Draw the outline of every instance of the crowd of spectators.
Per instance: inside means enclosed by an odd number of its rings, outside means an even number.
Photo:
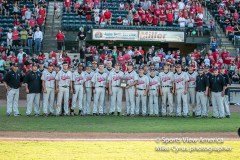
[[[132,25],[165,26],[177,26],[181,28],[188,28],[188,33],[198,34],[198,36],[203,35],[204,15],[204,8],[199,1],[191,0],[187,1],[179,0],[181,1],[173,0],[169,1],[163,0],[156,1],[150,0],[145,0],[137,1],[139,0],[131,1],[120,1],[102,2],[99,0],[92,0],[80,1],[64,0],[65,11],[69,12],[73,11],[77,13],[81,19],[83,16],[87,22],[93,22],[97,25],[104,26],[111,25],[113,21],[117,25],[123,25],[127,26]],[[125,14],[118,16],[117,11],[126,11]],[[120,5],[116,8],[112,8],[117,5]],[[71,7],[75,8],[72,11]]]
[[[15,1],[0,0],[0,21],[3,19],[7,20],[1,23],[0,24],[0,43],[3,50],[16,51],[20,48],[23,48],[27,54],[34,54],[32,53],[38,54],[41,50],[43,37],[43,33],[45,22],[47,12],[46,11],[47,3],[45,0],[41,0],[37,3],[34,3],[30,0],[19,0]]]
[[[207,7],[208,7],[215,18],[219,23],[221,27],[225,33],[228,38],[233,41],[235,37],[236,38],[240,39],[240,26],[239,28],[240,21],[239,19],[240,5],[239,1],[235,1],[231,0],[221,1],[211,0],[211,1],[207,3]]]

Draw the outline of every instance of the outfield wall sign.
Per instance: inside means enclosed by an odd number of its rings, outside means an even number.
[[[170,42],[184,42],[184,32],[165,31],[139,31],[139,41],[153,41]]]
[[[137,41],[138,39],[138,31],[136,30],[114,30],[98,29],[93,29],[92,38],[94,40],[120,40]]]
[[[168,31],[157,31],[133,30],[121,30],[93,29],[92,34],[92,39],[95,40],[114,40],[137,41],[151,41],[170,42],[185,42],[184,36],[185,34],[184,32]]]

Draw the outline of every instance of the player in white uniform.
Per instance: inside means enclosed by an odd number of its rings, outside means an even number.
[[[107,73],[104,72],[104,66],[103,64],[99,64],[99,68],[98,66],[99,71],[95,73],[92,79],[93,85],[95,87],[94,94],[94,102],[93,111],[93,115],[98,115],[99,112],[99,115],[103,115],[103,109],[105,94],[107,82]]]
[[[198,74],[195,70],[194,72],[194,67],[196,67],[191,65],[188,67],[188,71],[187,73],[189,78],[188,87],[188,104],[190,105],[189,108],[191,107],[192,108],[193,116],[195,116],[196,108],[196,78]]]
[[[109,94],[109,87],[107,84],[106,89],[106,94],[105,96],[103,110],[104,114],[107,114],[108,113],[108,109],[107,104],[106,106],[108,100],[109,100],[109,104],[110,108],[112,106],[111,101],[112,95]],[[107,61],[106,64],[106,68],[104,70],[105,73],[107,73],[107,77],[108,77],[111,72],[115,70],[114,69],[112,66],[112,62],[111,61]],[[108,83],[108,79],[107,78],[107,83]]]
[[[135,110],[135,89],[136,91],[135,86],[137,82],[138,78],[138,77],[137,73],[133,70],[133,63],[131,62],[129,62],[127,68],[127,72],[125,74],[126,84],[127,82],[126,91],[126,108],[127,116],[131,115],[134,116]]]
[[[83,99],[85,91],[84,85],[85,79],[85,75],[83,71],[83,64],[81,63],[78,64],[78,68],[72,75],[73,91],[72,100],[72,104],[71,109],[75,110],[77,107],[79,110],[79,115],[81,115],[83,114],[82,109],[83,111]]]
[[[84,105],[83,114],[86,115],[90,115],[91,106],[92,92],[92,84],[91,80],[94,74],[94,72],[92,72],[91,68],[91,64],[87,64],[86,69],[85,73],[84,71],[85,82],[84,84],[85,88]]]
[[[56,73],[57,72],[53,71],[53,64],[51,63],[48,64],[48,69],[43,71],[41,79],[42,80],[43,94],[43,112],[45,116],[52,115],[54,114],[54,108],[53,108],[55,96],[55,81]]]
[[[69,87],[72,94],[73,93],[72,84],[72,72],[68,70],[68,64],[67,62],[63,62],[63,66],[62,70],[58,72],[55,79],[56,79],[56,92],[58,93],[57,102],[56,116],[60,115],[62,103],[62,99],[64,98],[64,115],[69,115],[69,102],[68,104],[69,98]]]
[[[116,110],[119,116],[122,110],[122,98],[123,90],[120,85],[122,78],[123,80],[124,74],[120,69],[120,64],[118,63],[115,64],[115,69],[110,73],[108,77],[109,85],[109,93],[111,96],[110,114],[113,115]]]
[[[140,66],[139,69],[139,73],[137,81],[135,95],[136,93],[136,99],[135,114],[138,115],[139,115],[140,106],[140,102],[141,102],[142,108],[142,116],[146,116],[147,112],[147,103],[146,105],[147,97],[149,83],[149,79],[148,76],[144,75],[144,71],[143,66]]]
[[[182,68],[180,64],[177,64],[176,68],[177,72],[174,75],[174,88],[176,95],[177,107],[176,112],[176,116],[180,116],[183,115],[183,117],[187,117],[189,112],[187,100],[187,92],[189,77],[188,77],[187,73],[182,71]],[[182,110],[182,103],[183,105],[183,113]]]
[[[159,107],[158,100],[159,92],[160,80],[158,76],[157,77],[155,69],[151,69],[150,71],[149,82],[149,93],[148,91],[149,98],[148,103],[149,101],[149,115],[152,116],[158,116],[159,114]]]
[[[165,63],[164,67],[164,71],[159,73],[160,83],[160,94],[162,97],[162,108],[161,112],[162,116],[167,116],[165,115],[172,116],[174,115],[173,110],[173,89],[174,77],[174,73],[170,71],[169,72],[170,68],[169,64]],[[167,111],[167,107],[168,105],[168,109]]]

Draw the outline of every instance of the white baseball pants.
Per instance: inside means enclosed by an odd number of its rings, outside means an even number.
[[[149,93],[149,114],[152,115],[158,115],[159,113],[158,97],[158,91],[156,90],[151,90],[150,88]]]
[[[26,115],[30,115],[32,111],[32,107],[34,106],[34,112],[35,114],[39,114],[40,112],[39,106],[40,104],[40,93],[30,93],[28,94],[27,95],[27,104]]]
[[[126,90],[126,110],[127,114],[131,114],[134,115],[135,109],[135,87],[131,87],[127,89]]]
[[[50,113],[54,113],[54,109],[53,107],[54,103],[55,93],[54,88],[51,88],[47,87],[46,89],[47,93],[43,93],[43,112],[44,114],[48,114],[50,111]]]
[[[147,99],[147,95],[144,95],[145,90],[141,90],[137,89],[136,103],[135,110],[135,114],[138,115],[139,115],[140,106],[140,102],[141,102],[142,108],[142,115],[146,115],[147,107],[146,103]]]
[[[188,105],[187,98],[187,94],[184,94],[184,89],[180,89],[182,88],[176,90],[176,101],[177,105],[176,116],[182,116],[180,115],[187,116],[188,114]],[[182,106],[183,103],[183,108]]]
[[[91,110],[91,105],[92,91],[92,87],[86,87],[84,97],[84,104],[83,113],[86,114],[90,114]]]
[[[196,103],[196,108],[195,112],[196,116],[206,116],[208,115],[207,110],[207,101],[208,97],[203,93],[205,92],[197,92],[196,95],[196,101],[197,105]]]
[[[105,96],[105,87],[96,87],[95,89],[95,93],[96,92],[94,96],[94,100],[93,113],[98,113],[103,114],[103,108]]]
[[[72,104],[71,108],[74,109],[77,107],[80,111],[81,110],[83,109],[83,95],[84,97],[83,90],[83,85],[74,85],[75,92],[76,93],[72,95]]]
[[[171,88],[169,87],[162,87],[162,95],[163,93],[162,98],[162,116],[169,115],[173,115],[173,95],[171,91]],[[167,109],[167,101],[168,103],[168,112]]]
[[[115,109],[117,112],[121,112],[122,110],[122,99],[123,89],[120,87],[112,87],[112,91],[111,102],[110,109],[110,113],[115,112]]]
[[[59,115],[61,111],[62,107],[62,100],[64,100],[64,113],[65,115],[69,115],[69,103],[68,105],[69,97],[69,87],[65,88],[66,87],[59,87],[59,91],[57,99],[57,104],[56,115]]]
[[[18,107],[19,95],[19,89],[16,89],[10,88],[7,93],[7,114],[11,114],[13,109],[14,115],[18,115],[19,113]]]
[[[225,117],[224,107],[223,102],[223,98],[224,98],[221,94],[223,93],[219,92],[211,92],[212,100],[213,113],[213,117],[217,117],[215,118],[219,117],[221,118]]]

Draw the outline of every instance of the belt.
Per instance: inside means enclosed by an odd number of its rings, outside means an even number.
[[[84,84],[75,84],[73,85],[78,85],[82,86]]]
[[[161,86],[164,87],[173,87],[171,86]]]
[[[158,90],[156,89],[149,89],[152,90]]]
[[[17,87],[11,87],[9,88],[16,89],[20,89]]]
[[[91,87],[84,87],[87,88],[93,88]]]
[[[206,92],[204,91],[196,91],[199,92]]]
[[[146,90],[144,89],[136,88],[139,90]]]
[[[100,88],[104,88],[104,86],[97,86]]]
[[[62,86],[60,87],[66,88],[70,87],[68,86]]]
[[[111,86],[114,87],[121,87],[117,85],[118,86]]]
[[[210,91],[216,93],[218,93],[223,91]]]

